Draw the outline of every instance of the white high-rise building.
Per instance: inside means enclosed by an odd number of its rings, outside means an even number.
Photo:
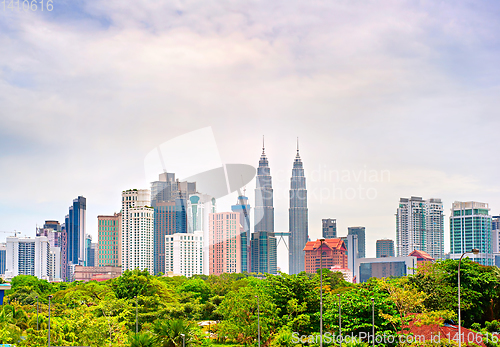
[[[43,236],[32,238],[27,238],[7,237],[6,242],[6,266],[5,279],[11,279],[18,275],[28,275],[35,276],[40,279],[50,280],[50,245],[47,237]]]
[[[436,259],[442,259],[444,256],[444,222],[443,205],[441,199],[432,199],[424,200],[420,197],[412,197],[409,199],[401,197],[396,215],[397,225],[396,235],[397,253],[398,257],[407,256],[415,250],[419,250],[427,252],[430,256]]]
[[[138,268],[142,270],[148,269],[151,273],[153,272],[154,258],[153,246],[154,242],[154,209],[148,206],[151,200],[150,190],[146,189],[134,189],[122,192],[122,222],[121,226],[122,230],[122,271],[131,270]]]
[[[198,274],[203,274],[203,265],[204,261],[203,250],[203,240],[204,236],[202,231],[196,231],[193,233],[178,233],[171,235],[167,235],[165,238],[165,268],[166,272],[173,272],[173,274],[189,277]]]
[[[189,195],[187,206],[188,224],[188,232],[193,233],[198,231],[202,232],[204,242],[203,247],[203,257],[204,261],[202,274],[209,275],[209,266],[208,262],[209,256],[209,217],[210,213],[216,213],[216,199],[209,195],[197,193]]]
[[[54,281],[55,280],[59,280],[62,278],[61,275],[61,248],[59,247],[50,247],[50,252],[49,256],[48,269],[49,278]]]

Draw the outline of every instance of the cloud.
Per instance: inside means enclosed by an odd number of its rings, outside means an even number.
[[[320,218],[339,218],[339,230],[353,224],[366,224],[369,238],[394,237],[393,215],[399,197],[413,195],[444,197],[449,205],[456,195],[489,201],[498,208],[500,200],[489,191],[497,191],[495,152],[498,123],[496,100],[498,93],[498,6],[495,2],[446,4],[424,1],[319,1],[303,3],[253,1],[249,2],[71,1],[60,1],[51,13],[0,13],[0,171],[0,188],[12,211],[21,211],[28,198],[37,206],[69,206],[73,198],[84,193],[97,211],[88,217],[90,231],[95,232],[95,216],[119,210],[121,189],[146,187],[142,164],[148,151],[177,136],[207,126],[213,127],[223,162],[256,165],[260,152],[261,134],[265,134],[276,193],[277,229],[287,230],[287,193],[297,135],[301,140],[301,152],[306,170],[321,166],[341,170],[375,169],[391,171],[391,182],[377,185],[377,205],[364,199],[322,201],[309,199],[311,236],[319,236]],[[9,212],[0,213],[6,228],[32,230],[46,218],[63,218],[66,208],[49,215],[44,207],[21,218],[9,218]],[[330,187],[328,182],[310,182],[310,190]]]

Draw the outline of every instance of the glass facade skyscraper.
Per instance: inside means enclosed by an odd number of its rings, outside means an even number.
[[[277,255],[276,238],[273,232],[252,232],[251,249],[252,254],[251,265],[251,272],[265,274],[263,273],[277,274]]]
[[[67,235],[67,262],[75,265],[85,265],[87,253],[85,247],[86,225],[86,197],[80,196],[73,201],[73,205],[69,209],[69,213],[65,219],[65,228]]]
[[[248,203],[248,198],[244,196],[239,196],[238,199],[237,204],[230,207],[233,212],[239,213],[240,217],[240,223],[243,228],[243,232],[240,237],[241,241],[241,266],[242,272],[249,272],[251,268],[250,259],[251,261],[250,232],[250,211],[251,207]]]
[[[357,235],[358,237],[358,258],[365,258],[366,256],[365,232],[365,227],[361,226],[356,226],[358,227],[348,227],[348,235]]]
[[[308,218],[307,199],[306,180],[304,174],[303,164],[300,157],[297,145],[297,153],[293,165],[291,181],[291,187],[289,193],[289,230],[290,234],[289,239],[289,274],[297,274],[305,270],[305,255],[304,248],[308,240]]]
[[[376,240],[376,258],[390,257],[394,257],[395,256],[394,251],[394,241],[389,239],[384,239],[380,240]]]
[[[480,253],[476,255],[470,254],[466,256],[483,265],[494,265],[494,258],[492,252],[491,237],[492,217],[489,213],[489,208],[487,203],[475,202],[461,202],[455,201],[452,206],[450,218],[450,258],[454,259],[458,258],[465,252],[469,252],[473,249],[478,249]]]

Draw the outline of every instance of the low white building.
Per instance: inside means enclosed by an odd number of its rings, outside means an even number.
[[[346,268],[343,268],[339,265],[333,265],[330,270],[333,272],[341,272],[343,276],[344,280],[350,283],[353,283],[353,273],[350,269]]]
[[[188,277],[198,274],[203,274],[203,231],[197,231],[193,233],[178,233],[171,235],[167,235],[165,238],[165,272],[171,272],[177,275],[182,275]]]
[[[47,237],[43,236],[39,236],[34,238],[27,238],[7,237],[6,242],[6,266],[5,279],[11,279],[19,274],[37,276],[40,279],[50,280],[50,266],[51,260],[50,249],[50,245]],[[60,267],[60,259],[59,261],[59,269]],[[59,253],[59,260],[60,258],[60,251]]]

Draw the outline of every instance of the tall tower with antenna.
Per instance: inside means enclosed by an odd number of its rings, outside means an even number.
[[[274,213],[273,198],[272,179],[268,160],[265,152],[264,137],[262,152],[257,170],[255,195],[254,230],[251,241],[251,271],[257,273],[266,273],[277,274],[277,269],[276,238],[274,234]]]
[[[290,234],[289,245],[289,274],[297,274],[305,270],[305,253],[303,250],[308,240],[308,216],[307,199],[306,180],[304,174],[303,164],[299,154],[299,144],[297,139],[297,151],[292,170],[291,185],[289,193],[289,200],[290,204],[289,211],[289,230]]]

